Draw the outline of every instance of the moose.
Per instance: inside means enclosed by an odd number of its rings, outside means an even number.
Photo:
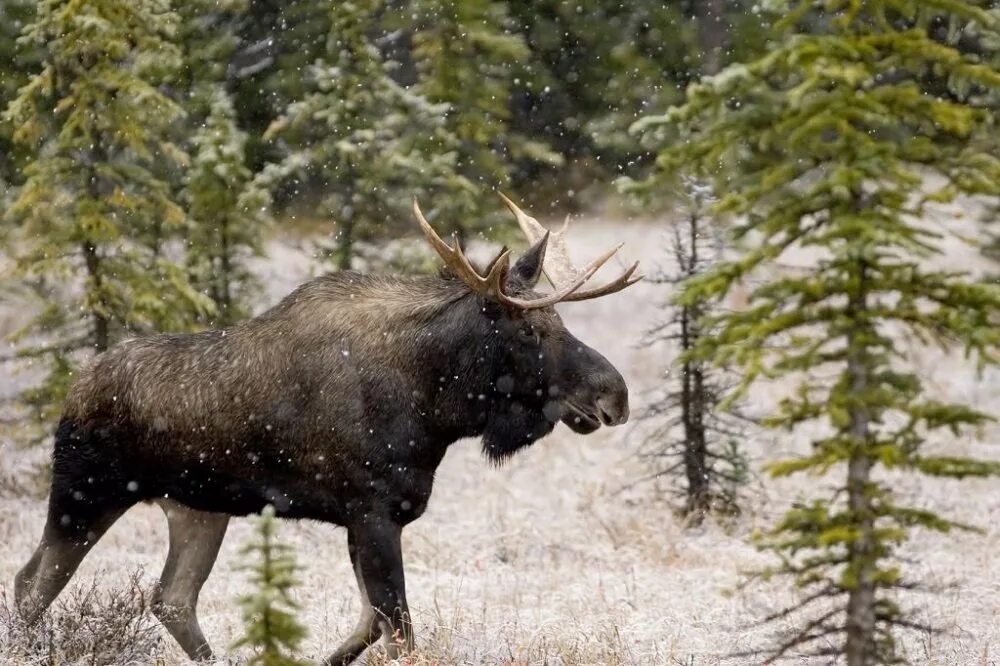
[[[600,354],[579,341],[565,328],[553,305],[613,294],[637,282],[637,263],[603,286],[584,290],[585,284],[621,245],[579,270],[569,261],[564,228],[552,234],[501,194],[533,246],[513,263],[506,248],[481,271],[472,265],[457,240],[450,246],[434,232],[414,199],[413,210],[424,236],[446,265],[439,276],[391,277],[343,271],[310,280],[263,314],[226,329],[186,334],[162,334],[125,340],[95,358],[70,389],[55,436],[47,519],[39,546],[15,579],[16,601],[27,624],[34,624],[70,579],[87,552],[125,511],[142,500],[160,504],[169,526],[169,551],[155,594],[153,612],[193,661],[213,657],[195,614],[199,593],[214,564],[230,517],[258,513],[271,504],[279,517],[323,521],[346,527],[351,562],[365,607],[354,631],[323,663],[347,665],[382,638],[392,659],[414,647],[405,590],[400,531],[425,511],[437,468],[450,444],[464,437],[481,437],[483,454],[497,464],[551,432],[559,420],[582,435],[629,419],[628,389],[620,373]],[[546,295],[534,290],[543,271],[554,289]]]

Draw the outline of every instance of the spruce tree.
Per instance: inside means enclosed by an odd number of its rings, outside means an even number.
[[[199,126],[208,115],[217,92],[220,88],[224,90],[232,77],[232,66],[240,41],[238,30],[241,24],[247,21],[247,10],[248,0],[188,0],[175,6],[179,19],[176,41],[182,51],[183,65],[175,77],[174,83],[186,113],[185,129]]]
[[[157,87],[180,63],[178,49],[171,43],[178,19],[164,0],[95,0],[88,2],[43,1],[37,4],[37,14],[20,39],[26,48],[39,48],[45,56],[41,71],[33,75],[5,111],[4,119],[14,127],[13,139],[28,148],[31,157],[24,171],[24,183],[3,219],[12,229],[8,237],[17,272],[40,297],[42,308],[17,338],[24,344],[19,353],[48,363],[48,378],[40,389],[24,396],[45,418],[70,379],[72,352],[84,348],[99,353],[128,331],[188,329],[196,316],[211,309],[211,302],[190,286],[183,267],[173,260],[165,246],[184,226],[186,216],[158,171],[164,163],[183,161],[183,151],[168,140],[168,126],[184,112]]]
[[[504,3],[490,0],[414,0],[401,6],[399,12],[412,31],[412,53],[419,75],[414,90],[432,102],[447,104],[446,129],[453,138],[456,155],[455,173],[462,179],[441,191],[439,199],[444,205],[443,218],[461,226],[454,231],[462,234],[484,224],[487,211],[496,209],[484,194],[510,181],[515,160],[559,165],[563,159],[544,144],[517,132],[511,121],[511,105],[516,79],[522,79],[530,52],[522,36],[514,30]]]
[[[186,261],[192,283],[213,300],[216,310],[205,324],[226,327],[246,315],[245,296],[255,282],[246,264],[249,257],[262,251],[262,235],[270,220],[266,212],[271,198],[255,181],[247,163],[248,134],[239,128],[231,95],[227,89],[228,67],[238,45],[236,27],[246,8],[246,0],[192,0],[179,8],[182,19],[181,42],[185,52],[184,76],[180,77],[188,117],[178,128],[185,133],[191,164],[184,174],[183,192],[188,214],[187,253]]]
[[[834,473],[841,479],[833,493],[794,505],[760,543],[781,560],[774,572],[791,575],[802,591],[801,602],[771,617],[801,616],[800,630],[774,647],[777,656],[792,650],[843,656],[850,666],[900,662],[896,630],[919,625],[896,593],[912,584],[904,574],[897,550],[915,527],[946,531],[960,524],[925,508],[903,505],[883,471],[894,470],[955,478],[996,474],[1000,465],[924,446],[938,429],[957,433],[990,419],[972,407],[928,396],[899,334],[908,332],[921,344],[961,347],[985,364],[997,361],[1000,289],[961,270],[936,271],[924,260],[940,253],[941,219],[924,213],[961,195],[995,200],[1000,179],[997,115],[983,100],[1000,86],[996,62],[963,52],[956,42],[967,29],[997,34],[998,18],[973,1],[843,0],[823,3],[773,0],[766,7],[780,15],[769,53],[751,62],[731,66],[689,88],[687,103],[636,127],[650,133],[677,131],[672,144],[658,156],[666,176],[688,168],[711,177],[722,196],[714,211],[734,216],[733,236],[747,247],[745,253],[685,282],[680,304],[720,297],[751,274],[762,282],[749,289],[749,304],[743,310],[710,316],[703,325],[715,327],[715,335],[703,339],[694,356],[734,365],[744,373],[738,396],[760,379],[793,377],[798,384],[764,423],[789,431],[816,422],[823,427],[806,455],[770,464],[772,475]],[[764,272],[787,253],[802,247],[817,253],[816,266],[801,275]],[[942,23],[954,29],[942,36],[933,29]]]
[[[376,237],[390,218],[407,219],[405,211],[415,193],[453,176],[454,153],[449,150],[450,140],[441,123],[447,107],[430,103],[424,98],[400,86],[390,77],[389,66],[369,38],[381,0],[351,0],[330,5],[331,26],[324,57],[309,68],[310,91],[272,124],[266,135],[286,145],[287,157],[262,175],[262,181],[274,187],[291,174],[327,193],[320,205],[320,213],[333,219],[338,227],[336,246],[331,250],[335,264],[340,270],[351,268],[357,240]]]
[[[249,257],[262,251],[261,237],[268,220],[266,213],[269,197],[255,182],[246,163],[246,134],[236,126],[236,115],[230,98],[222,86],[213,86],[208,116],[192,136],[192,163],[187,172],[185,192],[191,222],[188,243],[187,260],[192,282],[207,293],[216,305],[211,324],[219,326],[229,326],[248,314],[245,305],[249,289],[256,283],[246,263]]]
[[[309,90],[311,66],[323,56],[330,29],[330,0],[246,0],[246,12],[237,27],[239,46],[231,61],[231,88],[240,126],[249,132],[248,150],[252,170],[259,171],[269,161],[275,161],[282,156],[261,137],[271,122],[285,112],[290,104],[303,98]]]
[[[253,593],[240,597],[239,601],[245,626],[245,635],[235,643],[234,647],[251,647],[255,652],[247,663],[260,666],[296,666],[306,663],[291,656],[299,647],[307,632],[294,616],[299,607],[290,595],[297,581],[295,575],[298,569],[291,548],[276,542],[277,522],[274,509],[270,504],[255,521],[255,540],[245,545],[240,554],[247,560],[242,568],[250,573],[250,579],[255,589]]]
[[[31,22],[34,16],[35,4],[34,0],[0,0],[0,109],[6,108],[8,103],[17,96],[17,91],[27,81],[27,73],[37,67],[39,55],[37,48],[25,48],[16,44],[24,27]],[[0,203],[7,193],[8,187],[18,179],[17,175],[23,155],[11,141],[11,127],[5,123],[0,125]]]
[[[675,345],[679,354],[666,374],[667,378],[663,392],[652,399],[641,416],[656,425],[645,437],[639,454],[648,462],[650,479],[667,478],[672,484],[679,480],[684,490],[676,492],[684,499],[680,512],[691,525],[700,525],[708,513],[734,515],[740,512],[740,492],[748,479],[747,463],[743,448],[747,418],[735,406],[720,410],[720,404],[733,384],[732,378],[691,353],[714,331],[701,328],[714,307],[710,301],[693,301],[666,305],[668,320],[651,328],[645,341],[649,345],[665,342]],[[674,286],[705,272],[721,259],[718,230],[706,211],[712,201],[711,188],[691,180],[685,186],[686,215],[672,226],[671,246],[676,272],[661,275],[655,281]]]

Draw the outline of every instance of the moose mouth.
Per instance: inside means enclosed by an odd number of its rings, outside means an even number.
[[[579,434],[588,434],[595,431],[600,428],[602,423],[596,414],[574,403],[568,401],[564,401],[566,412],[561,419],[570,429]]]

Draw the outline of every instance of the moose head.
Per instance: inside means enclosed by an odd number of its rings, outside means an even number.
[[[622,246],[614,247],[580,270],[570,260],[567,244],[568,220],[558,232],[550,232],[501,193],[532,247],[511,266],[510,251],[504,247],[482,272],[473,266],[456,239],[450,246],[437,235],[414,200],[413,209],[423,233],[451,273],[482,299],[481,313],[495,333],[499,357],[494,365],[492,413],[487,416],[483,439],[483,451],[497,462],[550,432],[560,419],[576,433],[589,434],[604,425],[618,425],[629,419],[628,389],[621,375],[605,357],[570,334],[554,307],[557,303],[588,300],[620,291],[643,278],[635,275],[638,261],[604,286],[584,289],[584,285]],[[554,289],[545,295],[534,291],[543,272]]]

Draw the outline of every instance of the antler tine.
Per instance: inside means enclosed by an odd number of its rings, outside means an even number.
[[[489,295],[499,299],[503,292],[502,288],[508,274],[510,265],[510,250],[505,248],[493,263],[484,281],[488,289],[493,291]]]
[[[423,214],[415,197],[414,199],[412,209],[425,236],[435,250],[449,266],[452,260],[453,252],[452,248],[440,238],[426,219]]]
[[[563,300],[568,300],[568,296],[581,286],[624,245],[620,244],[592,262],[570,283],[543,297],[535,299],[520,299],[500,293],[498,295],[501,301],[509,305],[525,310],[542,308],[551,306]]]
[[[531,244],[537,243],[547,232],[550,236],[543,264],[543,271],[550,282],[557,290],[562,286],[575,280],[579,272],[573,264],[569,256],[566,243],[566,233],[568,229],[569,219],[568,215],[559,231],[551,231],[542,226],[536,219],[528,215],[515,204],[512,200],[502,193],[498,193],[508,208],[515,216],[521,229]]]
[[[426,238],[448,267],[464,282],[477,293],[497,299],[502,292],[502,285],[509,270],[509,249],[502,252],[493,263],[488,274],[484,277],[480,275],[470,262],[456,239],[453,246],[448,245],[434,230],[424,216],[416,199],[413,200],[413,211]]]
[[[564,298],[563,301],[577,301],[588,300],[620,291],[642,280],[645,276],[641,274],[633,278],[632,276],[639,266],[639,262],[635,261],[631,267],[614,280],[600,287],[592,289],[575,291]]]
[[[482,277],[468,259],[463,250],[457,238],[453,238],[452,251],[455,258],[461,269],[461,273],[470,277],[474,276],[479,281],[483,281]]]
[[[522,210],[509,198],[500,191],[498,194],[504,202],[508,208],[515,216],[520,227],[531,243],[539,241],[545,234],[547,230],[534,218],[528,215]]]

